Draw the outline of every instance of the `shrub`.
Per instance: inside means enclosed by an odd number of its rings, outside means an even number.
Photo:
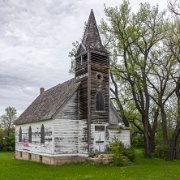
[[[134,133],[131,137],[132,145],[133,147],[138,148],[143,148],[144,146],[144,142],[143,135],[142,134],[138,134]]]
[[[134,161],[134,149],[133,151],[132,147],[126,147],[120,142],[116,140],[113,140],[109,145],[108,150],[110,154],[111,152],[113,159],[113,163],[118,166],[121,166],[126,165],[133,161]]]
[[[168,147],[162,144],[163,145],[157,145],[155,149],[154,154],[155,157],[165,159],[168,151]]]
[[[8,134],[7,131],[2,129],[0,129],[0,151],[14,151],[15,147],[15,134],[14,129],[10,129]]]

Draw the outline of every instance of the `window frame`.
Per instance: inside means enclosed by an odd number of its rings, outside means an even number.
[[[29,126],[28,133],[28,137],[29,143],[32,143],[32,130],[31,126]]]
[[[40,137],[40,141],[43,145],[45,142],[45,128],[43,124],[41,126]]]
[[[22,130],[20,126],[19,131],[19,142],[22,142]]]
[[[101,91],[97,91],[95,97],[95,112],[105,112],[105,99],[103,93]],[[103,108],[101,108],[103,109],[99,108],[100,110],[97,109],[97,95],[100,94],[103,101]]]

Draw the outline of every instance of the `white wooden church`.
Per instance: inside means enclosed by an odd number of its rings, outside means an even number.
[[[48,164],[60,164],[77,161],[81,161],[96,153],[105,151],[107,146],[112,139],[116,138],[123,142],[126,146],[130,144],[130,130],[124,126],[120,117],[114,106],[110,100],[109,93],[109,88],[110,84],[109,79],[109,61],[108,54],[102,45],[99,33],[93,11],[91,11],[87,25],[83,37],[82,41],[75,57],[76,64],[75,73],[75,77],[66,82],[57,85],[45,91],[42,87],[40,90],[40,94],[24,112],[20,116],[15,122],[16,128],[16,141],[15,158],[20,159],[38,161]]]

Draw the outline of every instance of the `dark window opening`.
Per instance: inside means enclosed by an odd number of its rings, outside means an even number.
[[[45,129],[43,124],[42,123],[41,130],[41,143],[45,143]]]
[[[28,133],[29,137],[29,143],[33,142],[32,141],[32,129],[30,125],[29,127]]]
[[[101,92],[97,92],[96,95],[96,111],[104,111],[104,97],[102,93]]]
[[[82,65],[86,63],[87,61],[87,54],[85,54],[77,58],[76,59],[76,68],[77,68]]]
[[[20,156],[22,159],[22,152],[20,152]]]
[[[105,126],[95,126],[95,131],[105,131]]]
[[[22,142],[22,130],[20,126],[19,133],[19,142]]]
[[[100,80],[102,80],[102,74],[100,73],[97,74],[97,79]]]

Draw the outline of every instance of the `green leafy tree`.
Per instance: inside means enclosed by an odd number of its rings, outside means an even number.
[[[148,77],[151,67],[152,61],[154,61],[152,54],[160,44],[161,41],[164,37],[164,33],[166,30],[166,22],[164,18],[164,12],[159,12],[158,7],[151,7],[148,3],[144,3],[140,5],[140,9],[136,14],[131,12],[130,6],[128,1],[124,1],[119,7],[112,8],[114,7],[106,8],[105,11],[107,18],[108,16],[109,24],[102,20],[102,27],[103,31],[107,31],[111,37],[110,46],[114,47],[112,53],[116,52],[116,57],[112,64],[111,71],[113,75],[116,83],[119,79],[122,87],[124,83],[131,95],[130,96],[133,101],[135,106],[139,113],[141,117],[141,121],[144,138],[145,150],[145,157],[151,157],[151,154],[154,149],[155,142],[154,138],[155,132],[153,128],[155,121],[153,123],[150,118],[151,105],[151,101],[148,81]]]
[[[3,114],[0,118],[1,122],[0,135],[0,151],[13,151],[15,146],[15,129],[13,124],[16,118],[16,113],[17,115],[16,109],[13,107],[7,107],[5,110],[5,114]]]
[[[7,131],[7,135],[9,135],[9,133],[10,129],[14,128],[13,127],[13,124],[16,118],[17,111],[16,110],[14,107],[7,107],[5,110],[5,114],[3,114],[0,118],[2,127]]]

